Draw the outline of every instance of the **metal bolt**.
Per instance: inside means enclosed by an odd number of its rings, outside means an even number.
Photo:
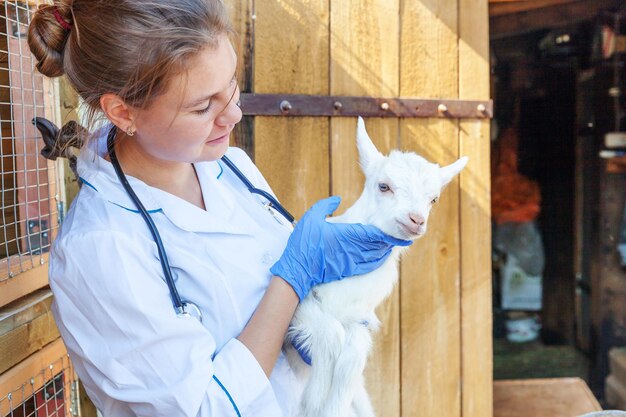
[[[9,278],[13,278],[15,276],[14,272],[9,272]]]
[[[251,17],[252,20],[256,20],[257,17],[256,14],[252,14]]]
[[[284,112],[287,112],[291,110],[292,108],[292,106],[290,102],[286,100],[283,100],[280,104],[280,110]]]
[[[12,393],[8,393],[7,395],[7,399],[8,399],[10,403],[12,399]]]
[[[443,113],[447,112],[448,110],[447,106],[444,104],[442,103],[438,105],[438,112]]]
[[[35,379],[33,378],[30,379],[30,384],[33,385],[34,385],[35,381]]]
[[[389,104],[390,103],[384,102],[380,105],[381,110],[385,111],[389,110],[390,107]]]
[[[335,110],[341,110],[343,106],[341,102],[337,101],[335,101],[333,105]]]
[[[53,364],[50,364],[49,367],[50,370],[54,369],[53,368]]]
[[[55,195],[55,200],[58,201],[59,201],[60,197],[58,193],[56,194]]]
[[[482,113],[486,112],[486,107],[485,105],[481,103],[477,107],[478,112]]]
[[[40,264],[43,265],[45,264],[45,259],[41,258],[43,259],[40,259]]]

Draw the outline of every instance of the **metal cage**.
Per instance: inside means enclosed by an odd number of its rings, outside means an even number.
[[[60,340],[58,340],[6,373],[0,382],[0,417],[67,417],[80,415],[79,385],[71,363]]]
[[[62,208],[57,189],[58,175],[55,163],[44,159],[40,154],[43,144],[30,120],[37,116],[57,119],[58,107],[54,102],[57,96],[55,89],[56,83],[44,77],[35,70],[35,60],[28,49],[26,35],[32,12],[43,2],[38,0],[4,1],[0,4],[0,186],[0,289],[7,298],[8,291],[2,291],[2,285],[17,279],[25,272],[36,268],[46,263],[46,255],[57,229]],[[11,301],[11,299],[0,299],[0,306]],[[16,293],[15,298],[25,294]],[[45,280],[40,277],[40,281],[45,285]]]

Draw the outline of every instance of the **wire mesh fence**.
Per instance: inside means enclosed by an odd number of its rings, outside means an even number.
[[[67,355],[64,354],[7,392],[0,392],[0,417],[72,417],[80,415],[78,384],[72,365]]]
[[[35,70],[35,61],[27,47],[26,36],[31,14],[42,1],[26,0],[22,1],[15,0],[0,2],[0,135],[1,139],[0,160],[0,284],[12,279],[21,273],[45,263],[45,253],[49,251],[50,245],[57,226],[60,209],[57,203],[57,175],[54,164],[40,156],[40,150],[44,146],[31,120],[37,116],[50,118],[54,114],[52,84]]]

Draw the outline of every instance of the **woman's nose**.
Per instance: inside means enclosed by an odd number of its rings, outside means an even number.
[[[218,116],[215,120],[215,123],[222,126],[234,125],[240,121],[242,117],[242,111],[238,104],[238,97],[233,97],[233,98],[226,107]]]

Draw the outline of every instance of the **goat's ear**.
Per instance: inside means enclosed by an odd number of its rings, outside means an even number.
[[[442,187],[448,184],[455,176],[459,174],[466,165],[468,161],[468,157],[463,156],[455,162],[449,165],[440,168],[440,172],[442,180]]]
[[[377,149],[370,138],[366,130],[363,118],[358,117],[357,128],[357,146],[361,165],[364,171],[368,171],[372,164],[383,157],[383,156]]]

